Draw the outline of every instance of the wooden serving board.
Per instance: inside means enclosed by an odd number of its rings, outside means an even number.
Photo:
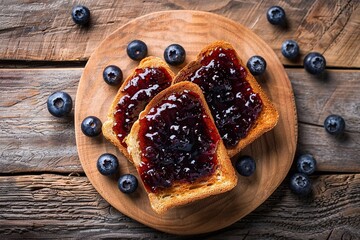
[[[258,36],[240,24],[223,17],[210,13],[194,11],[169,11],[154,13],[135,19],[117,30],[103,41],[90,58],[85,68],[78,87],[75,110],[75,125],[77,149],[81,163],[87,176],[97,191],[114,207],[124,214],[144,224],[162,231],[177,234],[194,234],[210,232],[223,228],[237,221],[255,209],[269,197],[284,179],[292,163],[296,147],[297,137],[297,118],[293,94],[290,82],[281,63],[271,48]],[[224,40],[230,42],[237,51],[240,57],[246,62],[249,57],[256,54],[264,57],[268,63],[266,73],[258,81],[278,109],[280,116],[277,126],[270,132],[265,134],[244,150],[241,154],[249,154],[255,158],[257,166],[256,173],[250,177],[239,176],[238,186],[229,192],[202,200],[171,210],[163,215],[158,215],[151,209],[147,195],[142,184],[135,193],[128,195],[122,194],[117,188],[117,179],[103,176],[97,171],[96,164],[98,157],[102,154],[107,152],[115,154],[119,159],[121,167],[120,174],[131,173],[138,176],[135,168],[115,147],[102,137],[90,138],[82,134],[80,126],[83,119],[90,115],[97,116],[104,122],[107,117],[107,112],[118,89],[105,83],[102,77],[103,68],[111,64],[119,66],[122,70],[125,78],[139,63],[131,60],[126,53],[126,46],[133,39],[141,39],[148,45],[149,55],[157,56],[163,58],[163,50],[172,43],[180,43],[186,50],[187,56],[184,65],[173,69],[176,74],[181,67],[192,60],[205,45],[217,40]]]

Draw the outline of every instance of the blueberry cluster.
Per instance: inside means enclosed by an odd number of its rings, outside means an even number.
[[[298,157],[296,162],[297,172],[290,177],[290,187],[293,192],[302,195],[308,195],[311,191],[311,182],[308,176],[314,172],[316,167],[316,162],[314,158],[311,154],[303,154]],[[311,74],[317,75],[323,73],[326,67],[326,60],[323,55],[317,52],[310,52],[304,57],[303,64],[306,71]],[[324,120],[324,128],[329,134],[337,136],[343,134],[345,130],[345,121],[340,115],[331,114]],[[286,25],[285,13],[284,9],[278,6],[273,6],[268,9],[267,14],[267,18],[270,23],[274,25]],[[297,42],[293,40],[287,40],[282,43],[281,49],[282,55],[290,60],[295,59],[300,55],[299,46]],[[248,66],[251,72],[252,70],[252,66]]]
[[[320,74],[325,71],[326,65],[326,61],[323,55],[317,52],[309,52],[305,57],[303,62],[305,70],[311,74],[316,74],[314,75]],[[285,11],[282,7],[278,6],[273,6],[268,9],[267,14],[267,18],[270,24],[284,26],[286,25],[286,16]],[[293,40],[287,40],[283,42],[281,48],[281,52],[283,56],[291,60],[295,59],[299,56],[300,52],[299,46],[297,42]],[[248,67],[251,72],[251,69],[248,65]]]
[[[97,161],[97,168],[100,173],[105,176],[111,176],[115,175],[118,171],[119,167],[119,163],[117,157],[114,155],[109,153],[105,153],[100,156]],[[127,194],[135,192],[138,186],[138,181],[136,177],[134,175],[130,174],[122,174],[118,179],[118,187],[120,191]]]
[[[175,66],[183,64],[185,60],[186,56],[186,52],[184,48],[180,45],[178,44],[171,44],[164,50],[164,54],[163,55],[166,62],[171,65]],[[148,50],[147,46],[143,41],[139,40],[133,40],[128,44],[127,49],[127,53],[130,58],[134,60],[139,61],[141,60],[147,56]]]
[[[312,184],[310,179],[308,176],[314,173],[316,169],[316,161],[312,155],[310,154],[303,154],[299,156],[298,156],[296,160],[296,168],[297,172],[293,174],[290,178],[290,188],[294,193],[299,195],[301,196],[305,196],[311,193],[312,189]]]

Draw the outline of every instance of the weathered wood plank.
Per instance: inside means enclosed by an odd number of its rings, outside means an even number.
[[[322,171],[336,171],[340,170],[349,172],[359,172],[360,144],[360,98],[358,93],[360,88],[360,71],[328,71],[322,76],[314,76],[306,73],[301,69],[289,69],[288,74],[293,87],[298,113],[299,128],[298,147],[298,152],[307,152],[312,153],[319,163],[318,169]],[[323,127],[324,121],[329,114],[337,114],[343,116],[346,122],[346,133],[340,137],[335,137],[327,133]]]
[[[92,16],[90,28],[80,28],[73,23],[70,15],[71,9],[75,2],[46,0],[41,2],[27,1],[10,1],[2,0],[0,14],[0,59],[67,61],[86,60],[102,40],[112,32],[132,19],[155,11],[172,10],[192,10],[209,11],[229,18],[250,28],[267,42],[273,48],[284,63],[291,65],[298,65],[302,64],[301,58],[295,61],[289,61],[282,57],[280,51],[281,43],[286,39],[294,39],[299,42],[302,56],[310,51],[318,51],[324,54],[329,66],[352,67],[360,67],[360,14],[359,1],[354,0],[330,1],[323,0],[311,1],[302,0],[296,1],[238,1],[234,0],[220,1],[213,0],[203,1],[185,1],[181,0],[161,1],[143,1],[139,0],[129,1],[116,1],[112,2],[91,0],[82,2],[90,8]],[[266,18],[266,10],[273,5],[281,5],[287,13],[288,26],[284,28],[270,25]]]
[[[293,89],[298,112],[298,117],[300,122],[322,126],[326,117],[330,114],[338,114],[344,117],[346,124],[346,128],[348,132],[360,132],[360,99],[359,95],[360,83],[360,70],[353,71],[343,70],[338,71],[328,70],[322,75],[316,76],[309,74],[303,69],[287,69],[288,76],[292,84]]]
[[[86,177],[70,177],[48,174],[42,175],[12,176],[0,176],[0,205],[2,210],[0,214],[0,235],[6,238],[12,237],[19,238],[62,238],[66,237],[85,238],[107,238],[111,237],[145,239],[151,238],[166,239],[181,239],[180,237],[159,232],[134,221],[112,208],[93,188]],[[360,174],[348,174],[344,175],[321,175],[312,177],[314,187],[313,196],[305,199],[299,198],[290,192],[286,180],[268,200],[252,213],[229,227],[220,231],[201,236],[210,239],[230,239],[234,238],[260,239],[267,238],[316,239],[339,239],[343,236],[358,239],[360,235]]]
[[[67,91],[75,101],[77,85],[81,75],[82,69],[40,69],[34,70],[28,69],[24,70],[12,69],[7,70],[0,70],[0,93],[1,97],[0,104],[0,147],[1,151],[0,160],[2,166],[0,168],[2,173],[11,172],[46,171],[58,171],[62,172],[77,171],[82,171],[77,154],[74,129],[73,115],[65,119],[59,119],[50,115],[47,109],[46,104],[47,99],[50,94],[56,91]]]
[[[0,69],[0,137],[0,172],[5,173],[28,172],[83,172],[78,157],[76,147],[74,129],[72,118],[66,119],[58,119],[50,115],[46,108],[46,99],[52,92],[62,90],[67,91],[76,102],[76,88],[82,72],[82,68],[52,69]],[[326,80],[317,78],[306,73],[301,69],[286,69],[293,86],[298,113],[299,128],[298,151],[303,152],[309,152],[315,155],[318,162],[318,170],[323,171],[348,172],[360,172],[360,112],[360,96],[357,92],[360,88],[359,71],[328,70]],[[343,138],[335,138],[324,131],[322,124],[326,116],[332,113],[336,113],[341,115],[346,119],[347,131]]]
[[[360,136],[359,132],[356,133],[348,132],[342,137],[336,138],[327,134],[323,128],[309,124],[300,123],[299,128],[298,145],[297,150],[298,154],[305,153],[311,153],[317,161],[317,171],[336,172],[360,172],[360,166],[359,162],[360,156]]]

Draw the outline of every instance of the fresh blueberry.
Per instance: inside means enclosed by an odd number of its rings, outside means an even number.
[[[73,6],[72,13],[72,18],[75,23],[81,25],[85,25],[89,23],[90,17],[90,10],[86,7],[82,5],[78,5],[74,7]]]
[[[315,172],[316,166],[316,161],[312,155],[310,154],[301,154],[297,159],[296,164],[298,172],[310,175]]]
[[[127,49],[127,53],[130,58],[134,60],[139,61],[146,57],[148,52],[147,46],[143,41],[139,40],[134,40],[128,44]]]
[[[72,109],[72,99],[70,95],[65,92],[55,92],[48,97],[47,104],[48,111],[54,116],[57,117],[61,117],[68,116],[70,113]]]
[[[284,25],[285,23],[285,13],[284,9],[279,6],[273,6],[269,8],[267,12],[267,18],[270,23],[274,25]]]
[[[178,65],[182,64],[185,60],[186,54],[185,50],[181,45],[177,44],[171,44],[165,49],[164,54],[164,58],[167,63],[171,65]]]
[[[243,176],[250,176],[254,173],[256,168],[256,164],[253,158],[249,156],[242,156],[238,158],[236,162],[235,167],[238,173]]]
[[[132,193],[137,189],[138,185],[138,181],[136,177],[134,175],[130,174],[125,174],[121,176],[120,177],[118,181],[118,186],[121,192],[126,193]]]
[[[310,52],[312,53],[307,54],[304,59],[304,66],[307,71],[312,74],[319,74],[323,72],[325,70],[326,66],[326,61],[323,55],[319,53],[315,52]]]
[[[123,74],[120,68],[114,65],[109,65],[104,69],[103,74],[104,81],[108,84],[114,86],[118,85],[121,83],[123,78]]]
[[[290,189],[296,194],[303,196],[308,195],[311,191],[312,188],[310,179],[309,178],[306,174],[302,173],[294,173],[290,178]]]
[[[102,129],[102,123],[100,119],[94,116],[88,116],[83,120],[81,125],[81,129],[84,134],[89,137],[93,137],[97,136],[101,133]]]
[[[289,59],[295,59],[299,54],[299,47],[296,41],[292,40],[288,40],[284,41],[281,48],[281,53],[282,51],[283,56]]]
[[[345,129],[345,121],[342,117],[338,115],[333,114],[331,115],[330,115],[325,119],[324,124],[325,130],[329,133],[333,135],[339,135],[343,133]]]
[[[255,55],[250,58],[247,63],[247,66],[251,73],[255,76],[260,75],[264,73],[266,69],[266,65],[267,65],[265,60],[263,57]]]
[[[98,159],[97,164],[97,168],[100,173],[107,176],[114,174],[117,172],[119,165],[117,157],[115,155],[108,153],[104,153],[106,154],[102,154]]]

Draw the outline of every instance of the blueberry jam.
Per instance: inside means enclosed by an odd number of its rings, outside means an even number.
[[[185,90],[181,93],[174,93],[165,98],[149,111],[147,115],[140,120],[140,148],[142,153],[141,160],[142,161],[138,169],[143,182],[148,191],[155,192],[160,191],[171,186],[175,183],[188,182],[190,183],[210,176],[215,170],[217,165],[216,150],[220,137],[214,124],[206,113],[199,100],[199,96],[194,92]]]
[[[136,69],[133,77],[122,90],[124,94],[120,99],[116,107],[116,111],[114,113],[115,123],[113,127],[113,130],[116,134],[119,140],[124,147],[127,147],[126,143],[123,140],[129,133],[133,124],[138,118],[139,114],[145,107],[150,100],[157,94],[164,89],[170,86],[172,78],[164,68],[160,67],[158,68],[152,68]]]
[[[187,80],[196,83],[203,91],[207,102],[209,106],[216,125],[218,129],[226,147],[231,147],[236,146],[241,139],[245,137],[250,129],[253,125],[262,109],[262,101],[259,95],[253,91],[250,85],[245,79],[248,73],[246,69],[240,64],[233,49],[226,49],[218,47],[203,56],[200,62],[201,66],[189,76]]]

